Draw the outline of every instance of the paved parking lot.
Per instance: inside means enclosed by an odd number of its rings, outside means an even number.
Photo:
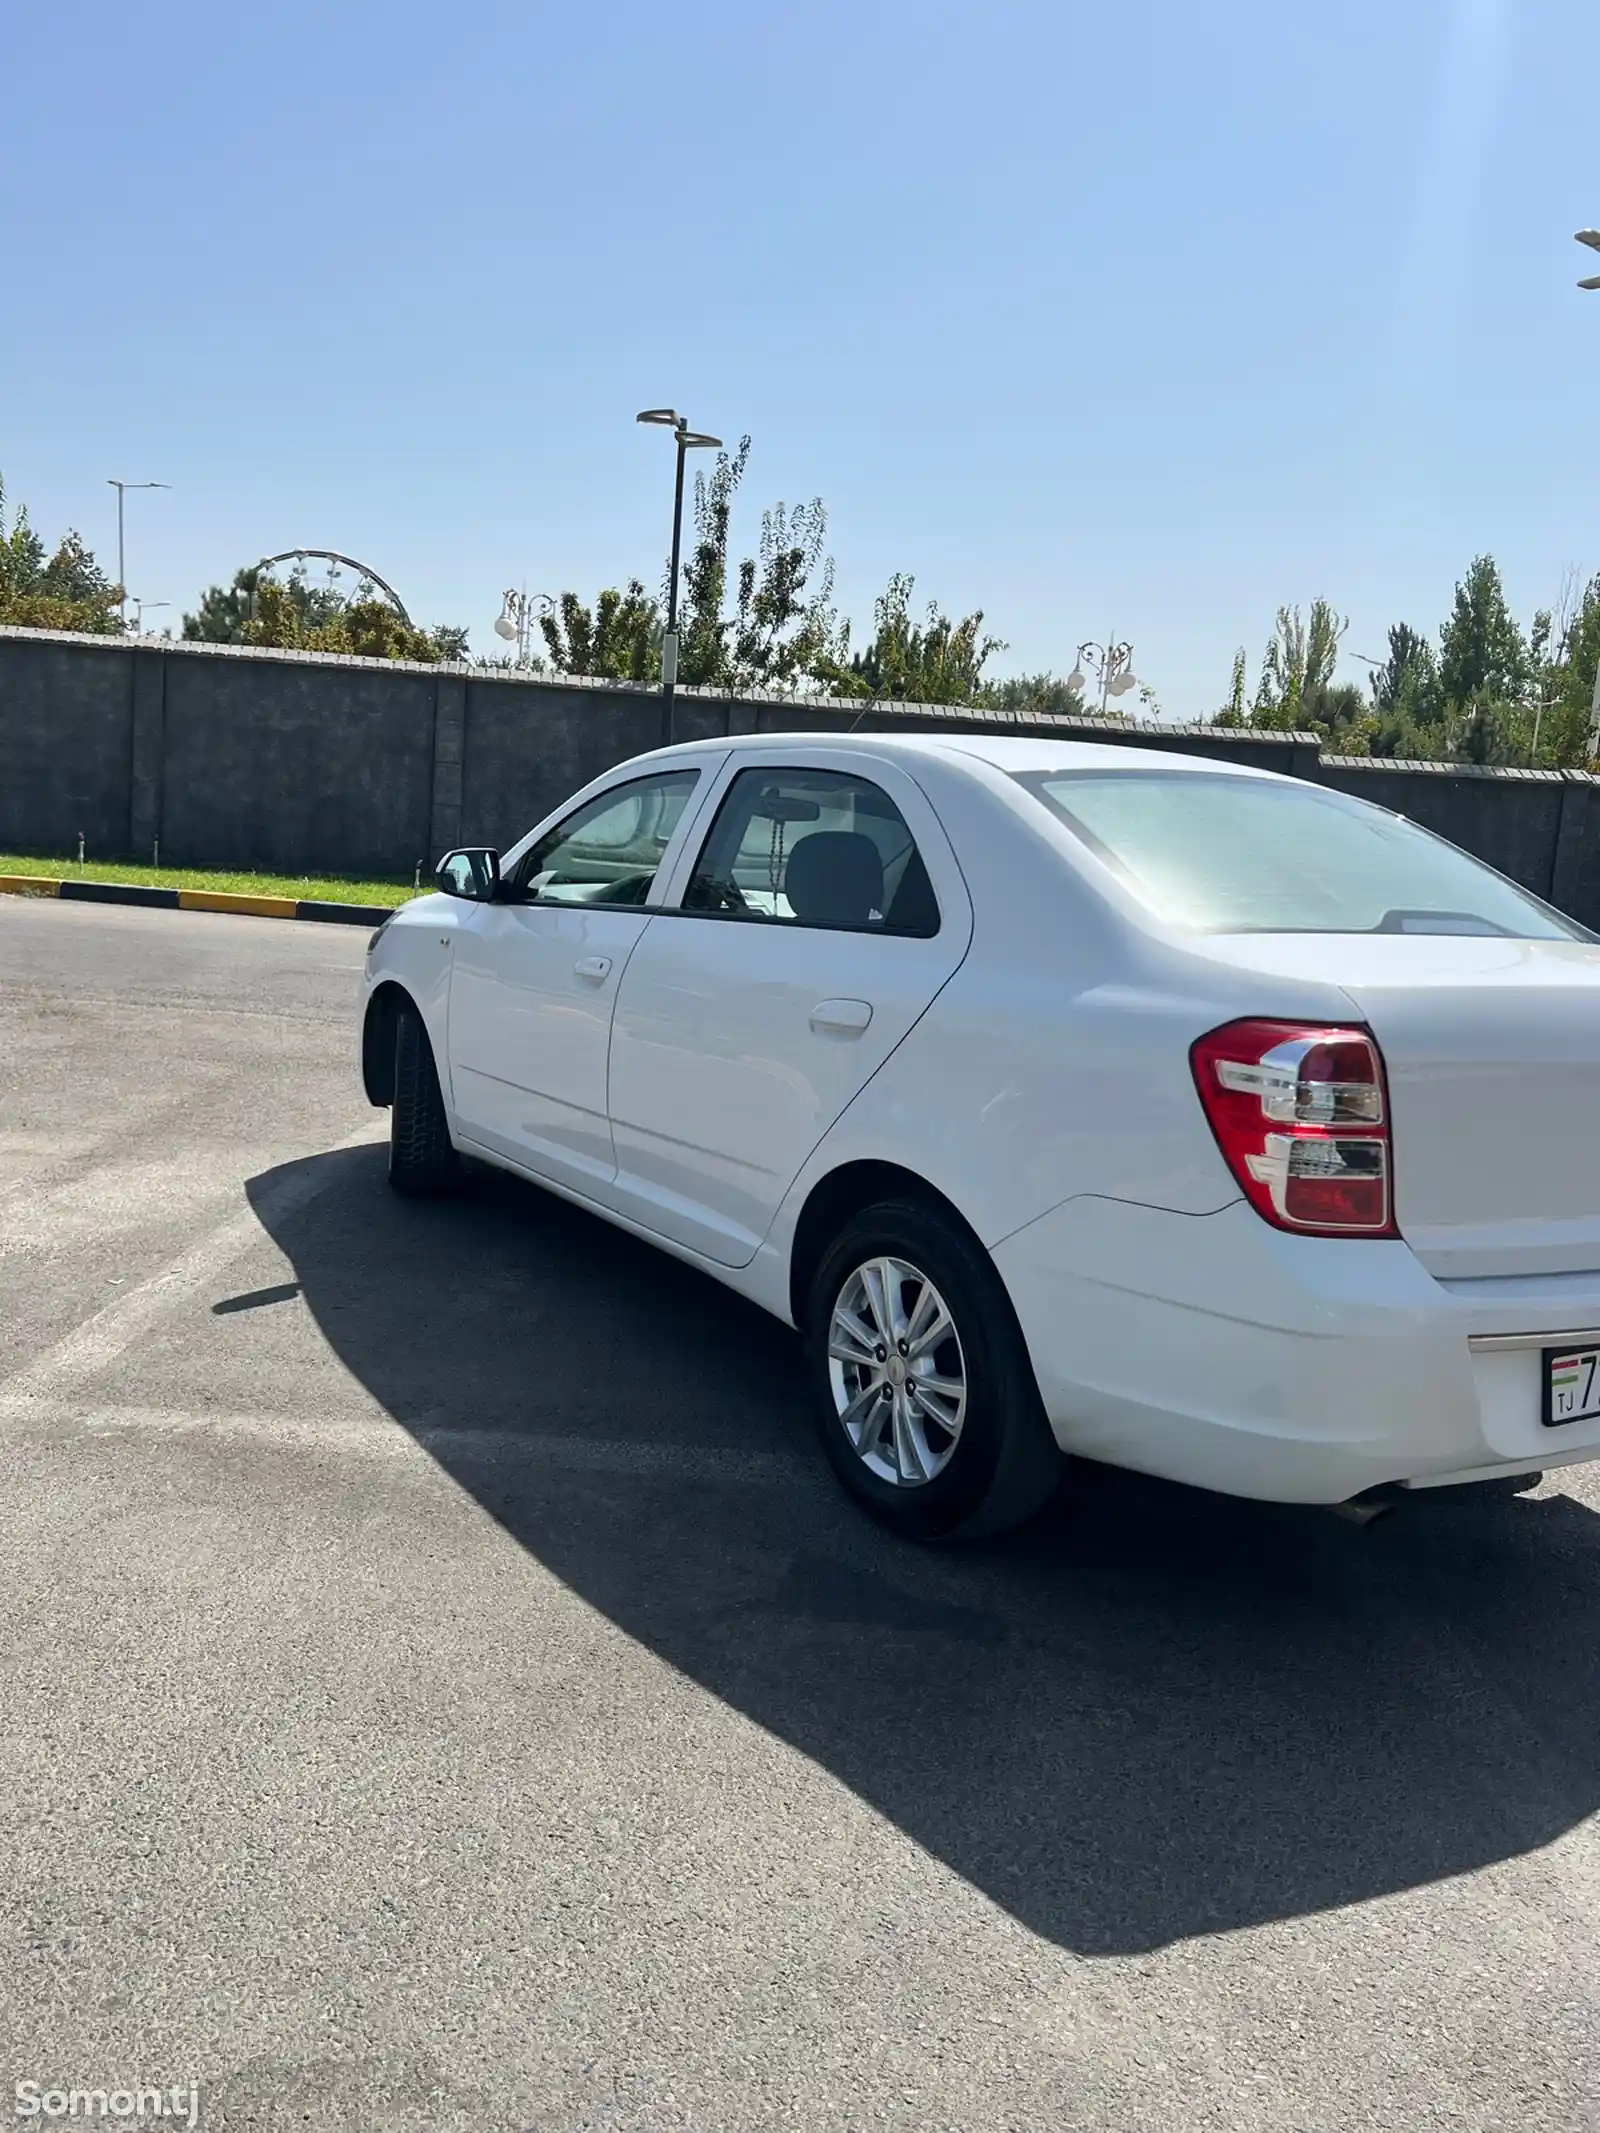
[[[1073,2129],[1594,2128],[1599,2121],[1600,1495],[1581,1469],[1514,1503],[1428,1504],[1369,1528],[1091,1474],[1026,1537],[981,1551],[925,1552],[885,1539],[841,1499],[810,1452],[788,1334],[693,1274],[531,1190],[488,1178],[448,1205],[395,1202],[354,1069],[350,1013],[361,934],[240,919],[7,903],[0,910],[0,1672],[5,1717],[0,1835],[0,2115],[17,2079],[64,2087],[197,2082],[206,2126],[574,2133],[572,2129]]]

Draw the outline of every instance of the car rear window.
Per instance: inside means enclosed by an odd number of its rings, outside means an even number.
[[[1017,780],[1118,872],[1160,914],[1199,932],[1399,933],[1497,935],[1526,939],[1594,938],[1462,851],[1392,813],[1346,795],[1305,784],[1217,773],[1156,771],[1025,772]]]

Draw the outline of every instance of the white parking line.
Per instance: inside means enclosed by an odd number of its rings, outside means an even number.
[[[9,1412],[55,1396],[107,1368],[170,1310],[213,1281],[231,1263],[267,1238],[266,1224],[286,1218],[312,1202],[335,1181],[338,1172],[325,1165],[313,1165],[263,1186],[258,1205],[246,1208],[198,1240],[171,1263],[108,1304],[0,1384],[0,1398]],[[378,1137],[369,1125],[336,1144],[340,1150],[371,1143]]]

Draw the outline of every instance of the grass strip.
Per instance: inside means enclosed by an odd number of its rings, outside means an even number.
[[[217,892],[240,897],[273,897],[332,903],[396,906],[418,893],[410,881],[322,875],[297,876],[227,870],[157,867],[102,860],[89,856],[81,867],[75,859],[0,853],[0,875],[92,881]]]

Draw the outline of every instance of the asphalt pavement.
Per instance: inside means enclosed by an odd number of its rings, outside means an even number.
[[[354,1060],[361,933],[240,918],[4,903],[0,932],[0,2121],[20,2080],[46,2091],[196,2085],[202,2126],[377,2133],[896,2129],[898,2133],[1585,2129],[1600,2127],[1600,1489],[1581,1468],[1516,1501],[1427,1501],[1370,1527],[1085,1471],[1029,1533],[979,1550],[923,1550],[886,1538],[841,1498],[808,1441],[791,1335],[698,1276],[532,1189],[485,1174],[448,1203],[396,1201]]]

